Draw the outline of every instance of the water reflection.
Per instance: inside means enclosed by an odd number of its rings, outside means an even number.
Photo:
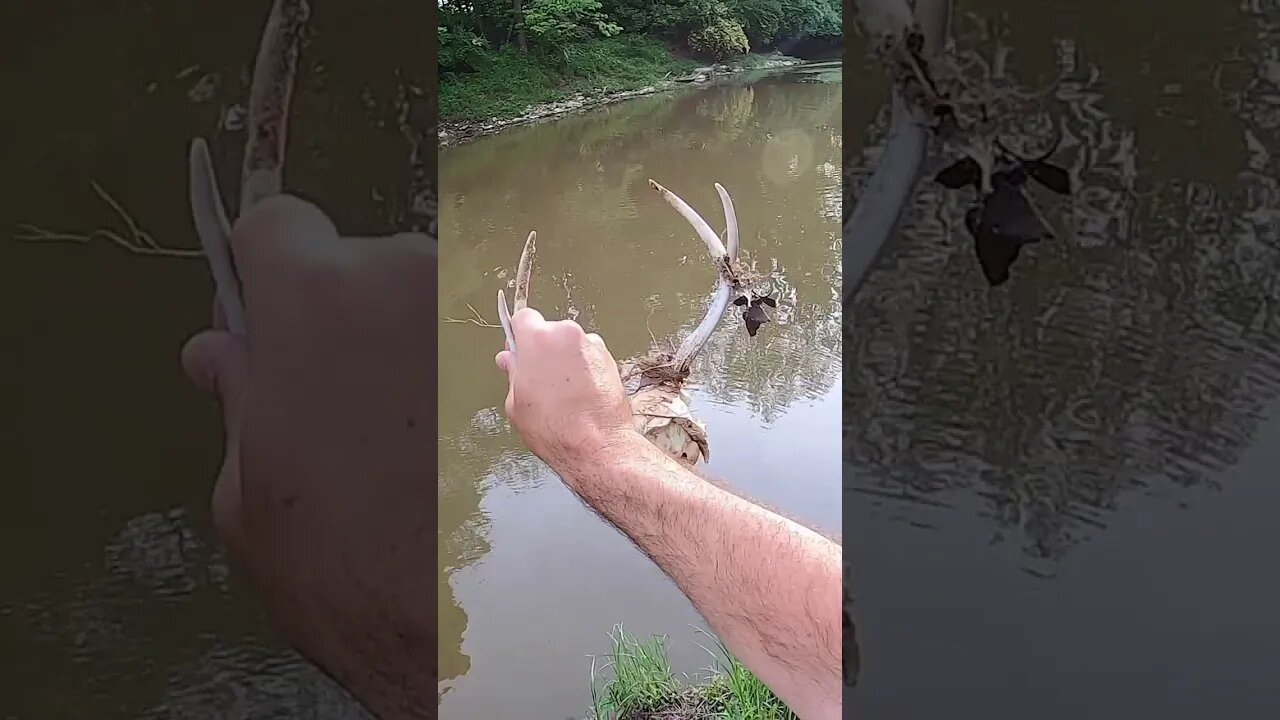
[[[975,272],[960,217],[965,209],[936,186],[924,184],[908,219],[909,227],[861,292],[849,338],[846,365],[846,458],[858,470],[857,488],[949,502],[962,489],[979,497],[998,540],[1007,537],[1047,561],[1101,530],[1124,496],[1167,483],[1193,485],[1232,465],[1280,386],[1280,335],[1276,334],[1276,168],[1265,148],[1275,146],[1274,86],[1263,75],[1267,52],[1248,50],[1260,71],[1233,92],[1218,72],[1149,66],[1135,77],[1133,60],[1114,57],[1100,26],[1089,25],[1086,42],[1049,41],[1028,17],[1010,18],[1019,74],[1060,77],[1060,88],[1039,119],[1056,123],[1065,135],[1060,157],[1067,158],[1079,189],[1072,201],[1047,212],[1062,238],[1023,252],[1033,257],[1004,289],[989,291]],[[1228,58],[1217,65],[1229,66],[1240,45],[1251,42],[1230,4],[1231,33],[1198,34],[1197,57]],[[1255,9],[1253,19],[1263,36],[1275,25],[1275,8]],[[1037,64],[1037,41],[1058,50],[1055,65]],[[1191,84],[1218,78],[1192,107]],[[1212,142],[1213,153],[1186,153],[1188,141]],[[1129,89],[1166,89],[1156,96]]]
[[[928,186],[915,200],[904,232],[858,297],[845,367],[847,506],[858,527],[851,542],[863,675],[847,707],[863,715],[937,715],[961,706],[995,717],[1198,717],[1212,711],[1241,717],[1274,715],[1280,700],[1271,682],[1278,629],[1268,609],[1280,600],[1275,574],[1258,556],[1278,540],[1270,510],[1278,500],[1273,468],[1280,423],[1280,336],[1276,321],[1278,252],[1275,148],[1280,147],[1280,93],[1273,50],[1280,39],[1280,3],[1200,1],[1162,7],[1158,26],[1099,1],[1029,5],[978,0],[963,7],[1006,28],[1012,71],[1033,88],[1060,76],[1063,84],[1037,119],[1059,125],[1079,192],[1073,201],[1049,212],[1061,239],[1038,245],[1009,285],[991,292],[978,275],[960,223],[963,208]],[[885,87],[849,84],[857,128],[879,121],[849,154],[863,161],[880,137]]]
[[[620,620],[633,632],[672,633],[676,662],[689,671],[707,664],[682,630],[697,618],[685,599],[630,545],[581,506],[514,438],[501,412],[506,386],[491,360],[503,341],[494,316],[494,290],[510,280],[522,241],[530,229],[538,230],[538,252],[530,302],[549,316],[574,317],[590,330],[599,330],[620,360],[644,354],[655,339],[679,339],[702,316],[714,278],[690,227],[646,186],[651,177],[684,197],[715,225],[722,222],[713,183],[720,182],[732,193],[743,233],[742,248],[779,300],[772,320],[751,339],[739,319],[726,318],[694,369],[693,408],[709,425],[712,460],[708,472],[830,531],[839,524],[835,423],[838,412],[840,101],[838,64],[736,79],[715,87],[630,101],[581,116],[513,130],[441,152],[441,348],[442,393],[440,402],[441,534],[442,711],[444,717],[564,716],[581,713],[589,702],[586,654],[606,652],[607,631]],[[811,457],[808,474],[794,478],[782,455]],[[544,660],[529,664],[528,651]]]

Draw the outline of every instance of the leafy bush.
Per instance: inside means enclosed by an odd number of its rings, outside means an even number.
[[[605,37],[611,37],[621,32],[622,28],[611,20],[602,12],[600,0],[533,0],[524,9],[524,27],[531,40],[547,49],[558,50],[569,44],[585,40],[596,34]]]
[[[657,0],[653,11],[654,27],[686,32],[708,27],[723,18],[731,17],[730,9],[723,0]]]
[[[778,41],[801,36],[838,36],[842,33],[841,20],[841,7],[833,0],[730,0],[732,14],[741,21],[749,40],[756,46],[767,45]]]
[[[438,66],[442,72],[469,71],[477,69],[489,47],[489,43],[485,40],[466,28],[454,28],[438,26]]]
[[[749,43],[741,24],[729,18],[720,18],[705,27],[690,33],[689,44],[693,50],[721,59],[736,55],[749,53]]]

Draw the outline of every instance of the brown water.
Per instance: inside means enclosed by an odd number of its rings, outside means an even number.
[[[1004,16],[1010,71],[1032,88],[1061,77],[1061,85],[1041,116],[1065,131],[1059,160],[1070,168],[1078,190],[1071,202],[1045,205],[1060,238],[1023,252],[1006,287],[988,290],[961,222],[967,198],[929,185],[918,195],[903,233],[861,290],[846,338],[845,539],[853,569],[864,673],[848,709],[862,717],[964,716],[1066,718],[1278,716],[1280,574],[1273,556],[1280,541],[1278,464],[1280,440],[1280,191],[1276,153],[1280,146],[1280,3],[1272,1],[1166,3],[1155,13],[1104,1],[1032,3],[976,0],[960,6],[991,20]],[[887,89],[853,49],[845,87],[855,163],[880,140],[880,128],[865,132],[885,102]],[[962,36],[976,27],[965,17]]]
[[[203,261],[133,255],[101,239],[88,244],[31,245],[10,237],[20,222],[73,233],[124,227],[90,185],[97,181],[161,244],[195,247],[186,194],[186,147],[197,133],[210,139],[220,174],[233,197],[243,132],[219,129],[224,109],[246,100],[247,78],[269,1],[241,0],[202,7],[146,2],[87,3],[60,1],[3,4],[0,14],[0,139],[0,287],[5,415],[0,476],[0,657],[4,662],[0,715],[13,718],[266,717],[356,717],[360,714],[340,690],[274,641],[249,595],[230,580],[209,526],[207,503],[221,448],[221,421],[211,400],[188,385],[176,361],[181,342],[208,322],[212,285]],[[423,219],[413,210],[422,179],[434,172],[434,153],[412,152],[431,110],[409,87],[425,88],[435,67],[424,60],[435,19],[426,4],[386,1],[361,4],[314,2],[312,32],[303,50],[285,185],[322,203],[343,230],[359,235],[412,227]]]
[[[839,252],[840,70],[837,64],[738,80],[718,87],[639,99],[577,117],[513,130],[441,152],[441,313],[459,321],[474,317],[468,306],[496,324],[495,291],[507,284],[528,231],[539,232],[531,303],[549,317],[571,316],[603,337],[619,359],[643,354],[653,338],[679,338],[702,314],[715,277],[691,228],[646,185],[651,177],[678,193],[718,227],[723,221],[713,183],[721,182],[735,199],[744,249],[771,280],[780,301],[774,320],[751,339],[732,315],[723,321],[694,377],[692,408],[708,424],[712,459],[706,469],[736,488],[831,532],[839,528]],[[609,651],[609,633],[617,622],[640,637],[666,633],[677,671],[694,672],[714,662],[697,644],[702,623],[684,596],[627,541],[578,502],[550,471],[521,447],[501,412],[507,384],[492,359],[502,344],[502,330],[461,321],[441,325],[441,471],[440,550],[442,718],[582,717],[589,704],[590,658]]]

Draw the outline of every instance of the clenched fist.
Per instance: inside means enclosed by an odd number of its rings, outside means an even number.
[[[586,333],[577,323],[569,320],[549,322],[536,310],[524,308],[510,319],[518,354],[507,349],[497,354],[496,363],[508,374],[509,390],[505,405],[507,415],[527,447],[569,482],[566,471],[611,457],[620,448],[640,438],[634,429],[630,408],[615,361],[599,335]]]

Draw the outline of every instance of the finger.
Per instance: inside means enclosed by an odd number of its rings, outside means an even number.
[[[514,362],[515,358],[514,353],[508,350],[502,350],[495,357],[495,362],[499,369],[509,374],[514,368]]]
[[[191,381],[203,390],[217,394],[224,405],[224,415],[228,423],[239,416],[239,407],[247,379],[247,351],[244,338],[220,330],[207,330],[194,335],[181,350],[181,362],[184,370]]]
[[[325,242],[338,240],[338,232],[332,221],[322,210],[312,203],[292,195],[282,194],[266,198],[252,206],[233,226],[230,242],[242,283],[249,284],[254,276],[253,270],[273,266],[278,258],[296,253],[302,249],[314,249],[332,248],[337,244]],[[249,292],[246,286],[242,292]]]
[[[621,374],[621,370],[616,360],[608,349],[606,344],[602,337],[596,333],[589,333],[585,335],[589,344],[597,349],[602,357],[605,367],[615,374]]]
[[[223,544],[235,559],[243,560],[243,523],[242,519],[240,459],[240,430],[243,413],[243,401],[247,379],[247,351],[244,338],[218,329],[197,333],[184,346],[181,353],[182,366],[187,375],[198,387],[217,394],[222,402],[226,442],[224,459],[212,492],[211,505],[213,523]]]
[[[530,330],[541,326],[548,323],[540,312],[530,307],[525,307],[511,315],[510,321],[513,334],[516,338],[517,345],[520,345],[519,339],[520,335]]]

